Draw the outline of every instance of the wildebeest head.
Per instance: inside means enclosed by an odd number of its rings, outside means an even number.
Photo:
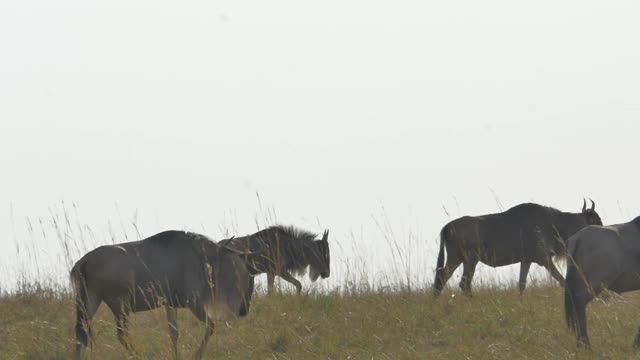
[[[599,215],[595,210],[595,203],[591,198],[590,200],[592,205],[591,208],[587,209],[586,199],[583,199],[583,202],[582,213],[585,218],[587,224],[590,225],[595,225],[602,226],[603,224],[601,219]]]
[[[309,276],[312,281],[316,281],[319,276],[324,279],[330,277],[330,253],[328,241],[328,230],[325,231],[321,240],[313,241],[312,246],[311,253],[308,260],[309,260],[310,269]]]

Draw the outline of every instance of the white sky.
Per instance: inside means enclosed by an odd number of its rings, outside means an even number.
[[[141,1],[12,1],[0,1],[0,261],[16,260],[15,242],[29,242],[24,218],[43,219],[47,232],[52,213],[60,213],[60,202],[77,205],[80,221],[99,233],[97,241],[106,241],[108,222],[128,224],[137,212],[138,227],[144,236],[169,228],[192,229],[218,237],[231,220],[241,234],[255,231],[255,216],[262,217],[255,194],[260,193],[263,206],[276,208],[278,220],[318,231],[327,226],[340,246],[373,249],[385,238],[379,226],[383,205],[398,241],[415,236],[405,247],[431,272],[435,262],[435,238],[447,218],[443,206],[454,216],[498,211],[491,188],[505,208],[529,200],[577,212],[583,196],[594,197],[605,223],[626,221],[639,213],[637,136],[640,132],[640,5],[633,1],[540,1],[528,4],[510,1],[386,1]],[[423,255],[413,247],[413,243],[427,244]]]

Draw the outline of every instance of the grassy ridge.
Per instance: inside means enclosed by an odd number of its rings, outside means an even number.
[[[255,297],[248,318],[219,325],[207,348],[206,357],[217,359],[449,359],[556,359],[597,358],[624,359],[637,357],[631,346],[640,318],[638,295],[610,296],[606,301],[596,300],[589,307],[589,322],[594,351],[576,350],[574,339],[565,327],[562,303],[562,289],[558,287],[529,288],[521,299],[516,290],[483,289],[477,291],[472,299],[447,291],[435,299],[428,293],[369,293],[348,296],[328,295],[284,295]],[[0,297],[0,359],[70,359],[74,346],[74,309],[71,297],[50,291],[36,292]],[[130,338],[138,353],[137,358],[150,359],[170,358],[171,350],[163,309],[132,315]],[[103,304],[93,322],[95,338],[94,359],[124,359],[127,355],[117,340],[114,322],[108,309]],[[185,309],[179,312],[180,341],[180,358],[190,358],[202,336],[202,325]]]

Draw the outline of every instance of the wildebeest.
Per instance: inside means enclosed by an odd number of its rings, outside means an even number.
[[[630,222],[621,224],[606,226],[590,226],[578,232],[568,240],[568,260],[566,277],[565,298],[565,312],[567,324],[575,333],[580,344],[590,345],[587,333],[586,310],[587,304],[605,289],[618,293],[640,290],[640,215]]]
[[[196,317],[205,323],[205,335],[196,353],[196,358],[201,358],[207,342],[213,331],[214,320],[247,315],[253,290],[253,280],[239,254],[247,254],[228,246],[220,246],[203,235],[179,231],[165,231],[140,241],[102,246],[89,252],[76,262],[71,271],[71,278],[76,296],[76,335],[77,339],[76,358],[82,358],[91,338],[90,322],[101,303],[105,302],[115,316],[118,339],[128,351],[133,351],[126,337],[129,312],[138,312],[165,306],[174,353],[177,357],[177,308],[189,308]]]
[[[439,294],[457,267],[462,263],[464,268],[460,286],[465,293],[471,294],[471,282],[477,265],[479,261],[493,267],[502,266],[521,262],[519,284],[520,294],[524,291],[531,262],[545,267],[560,284],[564,287],[564,280],[552,261],[553,256],[562,256],[566,254],[566,239],[589,224],[602,225],[602,221],[595,210],[595,202],[588,210],[585,199],[581,213],[566,213],[553,208],[531,203],[520,204],[500,213],[477,216],[467,216],[451,221],[442,228],[440,235],[440,247],[434,284],[434,293]],[[444,266],[445,246],[447,254],[446,266]]]
[[[328,229],[324,233],[322,239],[316,240],[316,234],[290,226],[275,225],[267,228],[250,235],[221,241],[220,244],[231,244],[233,248],[253,251],[264,248],[258,255],[248,256],[249,270],[253,275],[267,273],[268,287],[269,294],[273,291],[274,281],[276,275],[294,285],[299,295],[302,289],[302,285],[290,272],[303,275],[309,266],[309,278],[314,282],[319,277],[326,278],[330,276],[330,253],[328,239]]]

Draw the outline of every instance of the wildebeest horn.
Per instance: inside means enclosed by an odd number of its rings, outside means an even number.
[[[267,246],[265,242],[261,242],[261,246],[262,245],[260,249],[256,251],[243,251],[235,248],[229,245],[230,241],[236,237],[234,236],[230,238],[225,240],[225,243],[221,245],[221,248],[241,256],[251,256],[258,255],[264,252],[267,248]]]
[[[244,256],[248,256],[255,255],[261,252],[243,251],[239,250],[225,244],[226,245],[222,245],[221,248],[231,252],[238,255]]]
[[[595,203],[590,197],[591,204],[592,202],[591,210],[594,211],[595,207]]]
[[[586,199],[583,198],[583,205],[582,210],[583,212],[586,211]]]

